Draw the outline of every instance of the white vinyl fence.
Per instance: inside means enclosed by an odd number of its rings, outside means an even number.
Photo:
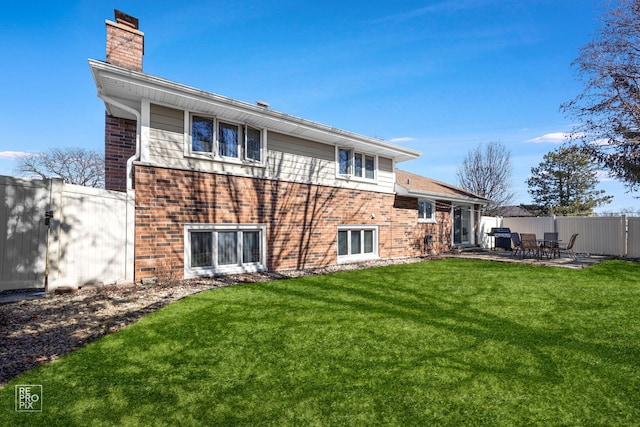
[[[640,218],[636,217],[628,218],[628,236],[630,236],[627,241],[627,256],[631,258],[640,258]]]
[[[0,176],[0,286],[0,290],[47,287],[48,292],[61,285],[82,286],[93,282],[114,283],[132,280],[133,237],[128,237],[127,220],[128,211],[133,209],[133,200],[123,193],[65,184],[58,180],[31,180]],[[45,220],[46,212],[51,212],[52,216],[47,227]]]
[[[493,246],[493,238],[488,235],[492,228],[500,227],[501,222],[501,218],[497,217],[481,216],[480,219],[479,235],[478,242],[481,247],[485,248],[489,248]]]
[[[568,242],[572,234],[578,234],[573,250],[579,253],[585,253],[633,258],[640,258],[640,218],[621,216],[616,217],[516,217],[498,218],[499,227],[508,227],[512,232],[525,233],[533,233],[542,238],[544,232],[558,232],[558,238],[564,242]],[[483,221],[488,220],[492,217],[482,217]],[[488,245],[483,243],[483,247],[490,247],[490,241]]]

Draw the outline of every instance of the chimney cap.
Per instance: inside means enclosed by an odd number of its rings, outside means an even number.
[[[267,108],[271,105],[268,102],[260,100],[258,100],[257,99],[256,104],[261,107]]]
[[[116,22],[122,24],[126,25],[135,29],[138,30],[139,26],[139,22],[138,18],[133,17],[118,10],[114,9],[114,13]]]

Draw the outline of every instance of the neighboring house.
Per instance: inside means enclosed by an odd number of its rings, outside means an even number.
[[[107,61],[88,60],[99,94],[106,107],[105,143],[106,189],[128,192],[135,204],[128,214],[129,233],[135,233],[134,270],[135,280],[181,270],[185,277],[265,270],[300,269],[371,259],[407,257],[450,250],[453,245],[476,244],[478,210],[487,201],[458,188],[395,169],[397,164],[421,156],[417,151],[271,110],[265,103],[249,104],[142,73],[144,37],[136,19],[116,11],[116,22],[107,21]]]
[[[493,209],[490,213],[491,216],[506,217],[531,217],[536,216],[532,212],[521,206],[503,206]]]

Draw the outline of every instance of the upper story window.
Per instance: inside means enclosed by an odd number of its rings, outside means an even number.
[[[342,148],[337,148],[337,167],[339,176],[350,177],[355,177],[370,180],[376,180],[376,157],[350,149]]]
[[[213,152],[214,142],[214,124],[213,119],[194,115],[192,116],[191,137],[192,141],[191,150],[197,152]]]
[[[239,126],[222,122],[218,122],[218,153],[220,156],[238,158],[239,151],[238,147],[239,143]]]
[[[435,222],[435,204],[433,201],[424,199],[418,199],[418,218],[419,222]]]
[[[189,154],[202,155],[209,157],[242,161],[256,163],[263,163],[264,159],[266,130],[245,125],[241,125],[219,120],[213,117],[193,114],[190,118],[190,126],[189,135],[191,140]]]

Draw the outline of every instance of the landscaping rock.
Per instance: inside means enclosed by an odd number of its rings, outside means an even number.
[[[73,286],[59,286],[54,290],[54,294],[59,295],[68,294],[72,294],[78,292],[78,288]]]

